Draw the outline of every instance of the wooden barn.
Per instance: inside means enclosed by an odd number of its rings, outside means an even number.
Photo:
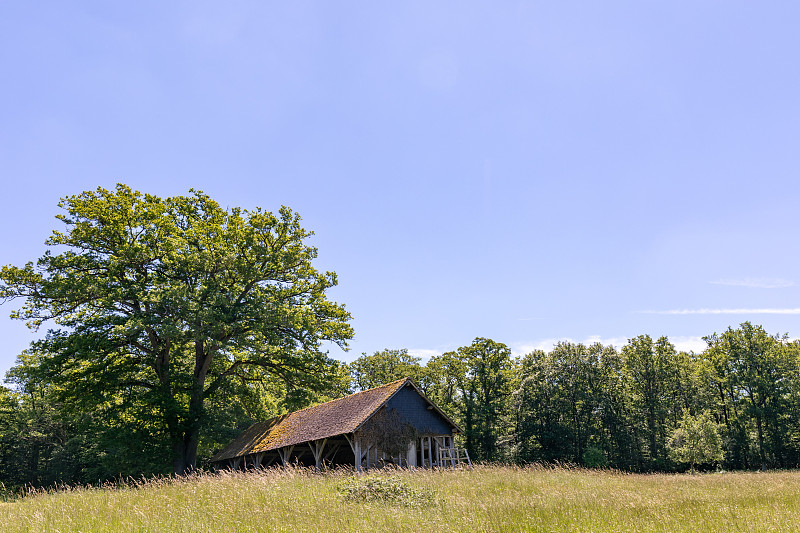
[[[409,377],[385,385],[277,417],[268,421],[255,423],[210,460],[216,468],[246,469],[266,467],[275,464],[297,464],[317,467],[351,465],[358,471],[388,464],[403,467],[443,468],[470,461],[466,451],[455,447],[454,435],[461,431],[452,420],[424,395]]]

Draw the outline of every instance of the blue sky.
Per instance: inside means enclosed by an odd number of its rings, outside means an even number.
[[[796,236],[800,214],[800,62],[799,4],[699,1],[686,2],[246,2],[0,2],[0,173],[3,193],[0,214],[0,264],[21,264],[42,255],[60,197],[119,182],[165,197],[200,188],[225,206],[276,208],[286,204],[301,214],[319,252],[318,268],[336,270],[340,283],[329,295],[350,309],[356,334],[349,352],[331,351],[343,361],[390,346],[427,356],[469,344],[477,335],[504,342],[519,354],[564,339],[621,343],[638,334],[666,335],[681,348],[701,349],[701,337],[750,319],[772,333],[799,334],[800,296]],[[0,306],[0,373],[6,370],[35,335],[7,316],[19,303]]]

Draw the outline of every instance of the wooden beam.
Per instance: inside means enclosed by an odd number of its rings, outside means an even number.
[[[285,467],[289,464],[289,459],[294,447],[294,445],[285,447],[279,449],[278,452],[280,456],[283,466]]]
[[[360,439],[354,437],[353,449],[355,458],[354,462],[355,470],[358,474],[362,471],[361,462],[362,458],[361,449],[361,444]]]
[[[351,449],[355,455],[356,450],[355,449],[355,443],[354,445],[355,435],[352,440],[347,434],[344,434],[344,436],[351,448]]]
[[[412,470],[416,465],[416,439],[410,442],[408,446],[407,453],[407,466]]]
[[[433,468],[433,461],[432,450],[431,439],[430,437],[426,437],[426,447],[428,451],[428,466],[429,468]]]
[[[323,459],[323,463],[325,461],[330,461],[332,458],[338,451],[341,447],[342,446],[341,442],[335,442],[330,448],[328,452],[324,455]]]
[[[315,461],[315,466],[316,470],[320,470],[321,463],[320,459],[325,445],[328,439],[326,437],[325,439],[313,441],[309,441],[308,444],[314,457]]]

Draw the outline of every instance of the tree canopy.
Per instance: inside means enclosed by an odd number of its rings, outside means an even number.
[[[722,460],[724,456],[717,425],[712,419],[708,411],[692,416],[687,410],[667,441],[667,446],[671,457],[677,462],[691,465],[690,469],[693,473],[695,465],[702,463],[709,463]]]
[[[406,377],[411,377],[419,384],[422,370],[420,363],[420,358],[409,355],[407,349],[384,349],[371,355],[363,354],[349,365],[351,379],[356,390],[365,390],[385,384]]]
[[[311,265],[318,251],[305,242],[313,234],[300,226],[300,216],[284,206],[276,214],[262,210],[224,209],[203,192],[191,190],[189,196],[162,198],[119,185],[112,191],[101,188],[61,199],[59,219],[64,225],[47,239],[48,251],[36,261],[20,267],[6,266],[0,270],[0,298],[24,300],[22,306],[11,315],[34,327],[56,325],[29,350],[37,362],[31,368],[58,385],[62,399],[89,408],[132,410],[138,416],[153,419],[169,439],[175,473],[185,473],[195,468],[200,431],[206,421],[209,400],[238,383],[257,382],[276,375],[292,386],[314,386],[335,364],[321,348],[326,340],[344,348],[353,333],[345,307],[327,299],[326,291],[338,283],[334,272],[319,272]]]

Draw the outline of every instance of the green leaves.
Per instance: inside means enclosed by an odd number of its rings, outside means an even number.
[[[689,411],[685,410],[682,418],[671,434],[667,442],[670,458],[676,462],[689,465],[693,472],[695,465],[722,461],[723,457],[722,442],[717,425],[712,418],[709,411],[705,411],[695,416],[691,415]]]
[[[732,454],[744,462],[754,459],[763,466],[776,463],[786,455],[789,442],[793,440],[789,435],[790,430],[797,431],[797,417],[791,413],[796,406],[798,387],[798,371],[797,346],[788,342],[785,335],[769,335],[762,327],[746,322],[736,329],[730,328],[720,335],[715,334],[705,338],[708,344],[704,357],[704,366],[709,379],[719,394],[719,417],[724,420]],[[757,458],[747,459],[753,447],[757,452]]]
[[[472,458],[491,461],[500,459],[498,441],[508,433],[507,406],[516,381],[516,367],[509,348],[504,344],[478,337],[470,345],[431,359],[427,373],[432,383],[431,388],[439,386],[441,390],[433,396],[446,408],[453,406],[461,411],[457,418],[465,434],[466,446]]]
[[[369,355],[364,354],[348,365],[354,386],[358,390],[365,390],[407,377],[412,377],[418,384],[423,370],[420,364],[420,358],[409,355],[407,349],[385,349]]]
[[[398,505],[406,507],[429,507],[437,504],[437,498],[435,493],[427,489],[414,487],[404,480],[397,476],[381,476],[374,475],[362,477],[348,477],[338,483],[336,489],[346,501],[361,503],[381,503]]]
[[[284,206],[275,214],[261,210],[223,209],[205,193],[192,190],[190,195],[165,198],[140,193],[120,184],[112,191],[101,188],[61,199],[59,206],[65,211],[57,217],[66,225],[45,242],[51,249],[35,263],[21,268],[6,266],[0,272],[0,297],[25,301],[15,316],[35,328],[48,320],[63,328],[37,343],[54,382],[74,373],[95,389],[114,392],[132,387],[151,401],[158,401],[173,442],[196,449],[196,428],[200,426],[206,395],[223,391],[222,383],[246,371],[251,379],[260,372],[265,377],[277,375],[289,379],[293,372],[327,372],[320,346],[326,340],[345,348],[353,333],[345,306],[326,300],[325,291],[336,284],[335,272],[319,272],[311,265],[318,251],[304,242],[312,233],[301,228],[299,215]],[[64,381],[65,396],[79,391],[77,385]]]

